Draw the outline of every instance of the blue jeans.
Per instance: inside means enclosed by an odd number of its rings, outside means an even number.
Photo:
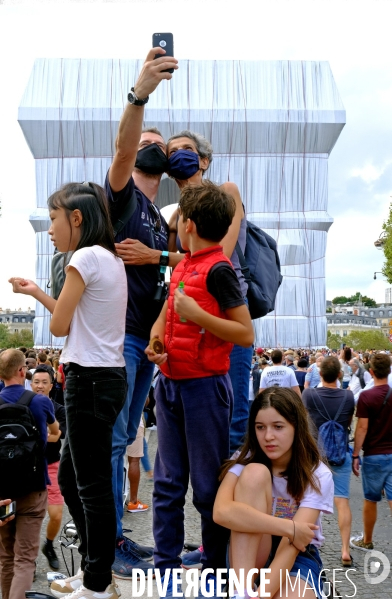
[[[141,460],[142,465],[145,472],[150,472],[152,469],[148,453],[148,445],[146,440],[144,436],[143,438],[143,448],[144,454]]]
[[[367,501],[378,502],[382,500],[382,489],[385,489],[386,497],[388,501],[392,501],[392,454],[381,454],[377,455],[363,456],[362,469],[362,481],[364,496]]]
[[[230,365],[229,374],[233,388],[234,402],[233,411],[230,429],[230,455],[232,455],[238,448],[242,446],[247,428],[249,413],[249,385],[251,366],[252,361],[253,347],[245,348],[238,345],[234,345],[230,357]]]
[[[112,455],[113,489],[116,508],[116,534],[117,538],[122,536],[123,499],[124,457],[127,445],[131,444],[135,439],[143,409],[150,389],[154,368],[154,364],[149,361],[144,351],[149,341],[126,333],[124,344],[124,356],[126,364],[126,369],[128,388],[127,396],[123,408],[118,416],[113,430]]]
[[[112,581],[111,567],[115,556],[115,542],[116,522],[111,469],[112,434],[115,421],[124,403],[126,395],[126,377],[125,368],[84,367],[71,363],[66,366],[67,385],[65,393],[65,404],[67,423],[67,434],[62,453],[58,478],[61,491],[77,529],[80,541],[79,549],[82,559],[81,565],[84,572],[84,584],[88,589],[102,593]]]
[[[153,531],[155,543],[154,557],[155,567],[160,569],[162,576],[164,568],[179,568],[181,563],[180,555],[184,542],[184,505],[190,477],[193,491],[193,503],[201,516],[203,555],[201,559],[204,568],[225,568],[225,554],[229,531],[215,523],[212,517],[213,507],[219,484],[218,479],[220,467],[229,454],[229,430],[231,410],[233,397],[231,383],[228,375],[219,375],[197,379],[172,380],[161,375],[155,387],[158,446],[154,469],[153,514]]]

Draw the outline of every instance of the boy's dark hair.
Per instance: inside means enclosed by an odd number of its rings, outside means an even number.
[[[54,379],[54,374],[52,369],[48,366],[42,364],[38,366],[37,367],[32,375],[32,379],[33,379],[35,374],[44,373],[48,374],[51,382],[53,385]]]
[[[387,378],[391,371],[391,365],[390,356],[386,354],[373,354],[370,359],[370,367],[373,371],[374,375],[377,379],[383,379]]]
[[[329,357],[324,358],[320,366],[320,374],[324,381],[328,383],[332,383],[337,380],[340,374],[341,369],[341,365],[337,357],[331,356],[327,356]]]
[[[272,351],[271,355],[271,359],[274,365],[275,364],[279,364],[281,363],[283,358],[283,354],[281,350],[277,349],[276,349]]]
[[[308,365],[308,363],[306,359],[304,358],[300,358],[297,363],[297,366],[301,368],[306,368]]]
[[[179,203],[179,212],[183,217],[184,222],[189,219],[195,223],[199,237],[208,241],[219,242],[224,238],[232,222],[236,208],[235,199],[210,181],[206,180],[204,183],[196,186],[190,185],[186,186],[182,191]]]

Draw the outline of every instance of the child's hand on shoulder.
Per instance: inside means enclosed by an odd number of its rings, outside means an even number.
[[[37,284],[33,281],[18,277],[11,277],[8,282],[11,283],[14,293],[19,293],[28,295],[32,295],[38,288]]]
[[[196,301],[185,293],[180,291],[179,289],[176,289],[174,293],[174,307],[175,311],[181,318],[195,322],[196,322],[197,316],[200,312],[200,307]]]

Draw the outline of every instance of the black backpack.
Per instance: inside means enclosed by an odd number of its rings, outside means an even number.
[[[29,407],[30,402],[36,394],[25,389],[17,403],[7,403],[0,397],[0,498],[16,498],[27,494],[35,490],[34,485],[39,467],[42,463],[43,443],[33,415]]]
[[[276,241],[270,236],[251,222],[247,220],[246,241],[245,254],[243,254],[238,242],[235,247],[245,280],[248,285],[247,297],[251,318],[256,319],[264,316],[275,309],[275,299],[283,278],[281,271],[280,261],[277,249]]]

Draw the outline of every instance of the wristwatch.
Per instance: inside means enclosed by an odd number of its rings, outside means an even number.
[[[140,99],[136,96],[135,91],[133,86],[128,94],[128,102],[131,104],[138,106],[142,106],[146,104],[149,100],[149,96],[143,99]]]
[[[162,253],[159,260],[159,265],[165,269],[168,265],[169,261],[169,252],[167,251],[162,251]]]

